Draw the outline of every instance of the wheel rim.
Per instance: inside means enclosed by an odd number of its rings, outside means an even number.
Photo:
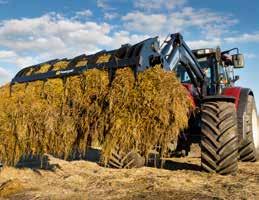
[[[259,148],[259,144],[257,143],[259,143],[258,132],[257,115],[256,110],[253,110],[252,117],[252,125],[253,137],[255,148]]]

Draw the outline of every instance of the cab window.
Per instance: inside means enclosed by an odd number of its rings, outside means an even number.
[[[180,63],[176,66],[175,71],[177,76],[181,83],[191,83],[191,81],[190,76],[189,76],[187,71],[186,70],[184,66],[183,67]]]

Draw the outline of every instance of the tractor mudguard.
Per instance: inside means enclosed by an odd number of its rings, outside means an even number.
[[[224,88],[222,94],[223,95],[230,96],[235,98],[235,103],[237,111],[238,109],[239,101],[242,88],[240,87],[233,87],[229,88]]]
[[[241,141],[245,138],[245,134],[246,132],[244,129],[245,118],[244,118],[247,108],[248,97],[249,95],[254,96],[252,90],[248,88],[234,87],[230,87],[232,88],[225,88],[223,91],[223,95],[225,95],[230,96],[235,98],[235,101],[237,112],[238,129],[239,135],[239,141]]]

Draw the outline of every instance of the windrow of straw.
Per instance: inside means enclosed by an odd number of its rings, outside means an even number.
[[[51,79],[44,82],[38,81],[27,84],[20,84],[12,86],[12,90],[10,94],[10,85],[5,85],[0,90],[0,159],[4,164],[15,165],[23,155],[39,155],[47,153],[64,158],[68,158],[74,153],[83,154],[89,145],[96,145],[102,147],[104,161],[108,160],[115,146],[126,152],[132,149],[136,149],[144,156],[157,145],[162,147],[163,154],[169,141],[176,140],[179,133],[188,126],[188,119],[192,106],[186,90],[180,83],[173,72],[165,72],[159,65],[138,74],[137,81],[130,68],[117,70],[115,78],[110,85],[107,71],[95,69],[89,70],[78,76],[70,77],[64,80],[60,79]],[[59,69],[65,69],[68,63],[63,61],[53,66]]]

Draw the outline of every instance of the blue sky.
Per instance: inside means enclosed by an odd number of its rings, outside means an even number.
[[[15,0],[0,0],[0,84],[7,82],[23,67],[55,58],[72,57],[84,53],[92,53],[99,50],[116,48],[125,43],[134,43],[151,36],[160,36],[162,40],[168,33],[182,32],[186,41],[192,48],[213,47],[220,45],[223,50],[238,46],[247,59],[245,68],[236,72],[242,78],[236,84],[253,89],[259,105],[259,12],[255,9],[259,7],[259,1],[253,0],[246,1],[236,0],[219,0],[215,1],[195,0],[137,0],[133,1],[127,0],[90,0],[86,1],[74,0],[25,0],[21,1]]]

